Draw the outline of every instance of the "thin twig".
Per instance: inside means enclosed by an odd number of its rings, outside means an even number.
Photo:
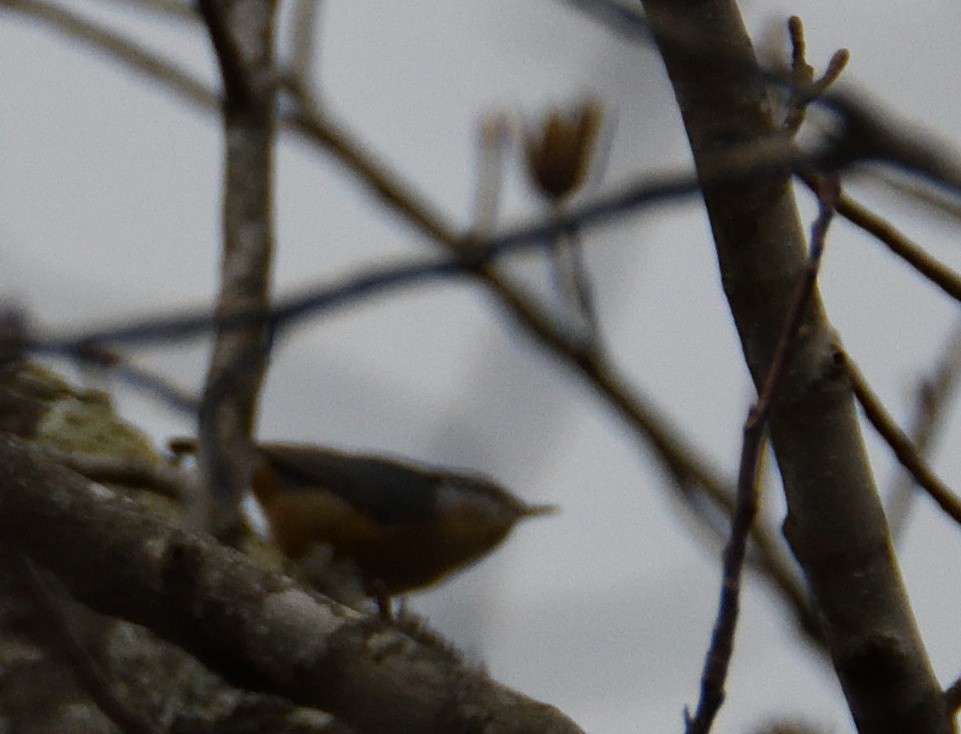
[[[164,402],[168,406],[189,414],[195,414],[199,407],[199,400],[196,395],[180,387],[167,378],[134,364],[123,354],[100,345],[89,343],[78,348],[71,353],[76,362],[108,372],[114,378],[118,377],[128,385],[153,395]]]
[[[374,267],[350,276],[339,277],[332,286],[324,285],[282,298],[275,299],[270,309],[255,308],[223,316],[210,313],[209,309],[200,308],[179,314],[169,313],[59,337],[28,340],[26,348],[36,352],[87,360],[91,345],[132,345],[182,342],[206,335],[217,329],[236,331],[265,326],[273,332],[279,332],[320,312],[330,312],[399,288],[410,287],[445,277],[467,275],[472,269],[471,265],[457,261],[418,260]]]
[[[840,49],[834,53],[828,63],[824,72],[819,78],[815,79],[813,67],[805,59],[805,43],[802,20],[797,16],[790,16],[788,23],[788,31],[792,46],[790,76],[793,82],[788,92],[787,108],[783,125],[784,129],[796,134],[804,122],[809,105],[825,93],[828,88],[838,79],[849,59],[849,52],[845,49]]]
[[[743,566],[749,534],[757,512],[757,479],[758,459],[767,420],[790,362],[800,329],[813,293],[824,248],[827,229],[834,215],[839,188],[837,177],[826,177],[820,198],[820,212],[812,227],[811,252],[793,301],[785,319],[771,363],[757,401],[750,409],[745,423],[738,478],[738,502],[732,519],[730,539],[723,556],[723,580],[717,616],[701,679],[701,693],[696,712],[693,718],[685,711],[687,734],[707,734],[725,698],[724,688],[731,657],[739,612],[739,598]]]
[[[838,213],[856,226],[873,236],[926,278],[940,288],[952,299],[961,302],[961,276],[930,255],[890,223],[843,193],[838,203]],[[799,177],[812,191],[817,185],[817,177],[806,173],[800,173]]]
[[[509,134],[509,122],[501,115],[494,114],[484,119],[480,125],[478,160],[471,233],[470,239],[479,243],[487,241],[491,236],[495,226],[500,205],[502,189],[502,173],[506,139]]]
[[[135,42],[88,19],[82,15],[42,0],[0,0],[0,7],[15,11],[44,24],[73,40],[83,43],[109,56],[180,96],[192,104],[208,110],[216,110],[219,106],[219,98],[189,73],[169,60],[141,48]]]
[[[557,289],[579,316],[580,330],[585,333],[585,347],[590,348],[600,340],[600,325],[595,303],[594,290],[584,262],[581,238],[575,232],[567,235],[559,235],[552,244],[550,252]]]
[[[325,0],[297,0],[291,14],[292,18],[290,32],[291,57],[290,66],[297,78],[303,81],[305,90],[313,79],[313,68],[317,53],[316,46],[318,19]]]
[[[955,392],[961,373],[961,324],[957,324],[939,360],[933,374],[921,382],[917,391],[916,409],[909,438],[921,457],[927,458],[938,433],[942,426],[948,406]],[[915,482],[910,472],[900,471],[901,479],[890,494],[886,513],[894,543],[901,537],[916,497]]]
[[[878,182],[890,189],[901,197],[913,200],[925,207],[942,216],[951,218],[956,222],[961,222],[961,201],[938,190],[924,185],[917,180],[909,179],[895,171],[885,169],[877,166],[866,173],[869,180]]]
[[[855,364],[845,352],[838,347],[838,357],[842,359],[851,381],[853,390],[869,421],[891,448],[899,462],[947,515],[961,525],[961,501],[947,485],[940,480],[927,464],[907,435],[898,427]]]

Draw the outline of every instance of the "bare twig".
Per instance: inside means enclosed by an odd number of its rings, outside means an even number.
[[[179,314],[161,315],[57,338],[28,340],[27,347],[35,352],[69,356],[84,360],[88,358],[90,344],[105,345],[128,345],[185,341],[210,333],[216,329],[227,331],[243,331],[255,327],[265,327],[272,332],[277,332],[319,312],[331,311],[397,288],[408,287],[439,278],[464,275],[470,272],[473,266],[457,261],[420,260],[379,266],[354,275],[338,278],[334,284],[310,288],[301,293],[276,299],[270,309],[253,308],[229,315],[211,315],[208,310],[198,309]]]
[[[325,0],[296,0],[292,14],[292,22],[290,30],[291,53],[290,68],[305,90],[308,89],[313,80],[313,72],[316,55],[318,19]]]
[[[904,176],[897,171],[876,167],[865,173],[868,179],[882,184],[901,196],[915,201],[942,216],[949,217],[957,222],[961,221],[961,201],[938,189],[933,189],[919,181]]]
[[[506,142],[509,135],[509,123],[502,115],[492,114],[484,119],[480,125],[478,160],[471,234],[470,239],[477,242],[480,246],[490,238],[495,227],[501,198],[503,162]]]
[[[843,193],[838,204],[838,213],[859,228],[872,235],[889,249],[955,300],[961,302],[961,276],[928,254],[919,246],[890,223]],[[798,175],[811,190],[817,185],[817,177],[803,173]]]
[[[217,109],[219,102],[217,96],[193,78],[191,74],[167,59],[140,48],[135,42],[92,21],[79,14],[43,0],[0,0],[0,9],[8,9],[40,22],[72,39],[87,45],[109,56],[180,96],[190,103],[209,110]]]
[[[955,392],[961,373],[961,323],[954,329],[947,345],[937,363],[933,374],[923,380],[918,389],[915,416],[909,436],[920,457],[927,457],[944,420],[947,408]],[[890,494],[887,510],[892,537],[896,541],[901,537],[916,495],[915,481],[909,471],[901,471],[901,479]]]
[[[590,349],[596,346],[600,338],[600,326],[595,301],[594,290],[583,257],[583,244],[580,237],[575,233],[560,235],[554,240],[550,251],[557,290],[573,308],[578,317],[579,328],[574,329],[584,334],[584,348]]]
[[[78,363],[107,371],[114,377],[119,377],[130,385],[155,396],[169,406],[193,415],[199,408],[199,400],[194,394],[187,391],[162,376],[131,363],[123,354],[91,342],[68,350],[66,354],[73,357]]]
[[[788,91],[789,98],[783,127],[793,134],[799,130],[806,116],[808,106],[824,94],[828,87],[838,79],[849,58],[849,52],[845,49],[836,51],[828,63],[825,71],[818,79],[814,79],[814,68],[807,63],[805,56],[805,44],[802,20],[797,16],[791,16],[788,22],[788,31],[790,36],[792,49],[790,75],[793,82]]]
[[[961,524],[961,501],[948,486],[941,481],[929,467],[908,436],[897,426],[854,363],[839,347],[837,353],[848,372],[856,396],[864,411],[867,418],[891,448],[902,465],[945,513],[957,523]]]
[[[705,734],[710,731],[714,719],[724,700],[724,687],[732,653],[739,610],[739,599],[742,571],[749,534],[757,511],[757,475],[759,455],[768,418],[789,365],[801,325],[812,298],[824,248],[827,229],[834,215],[839,186],[837,179],[832,177],[826,180],[820,198],[820,212],[812,228],[810,256],[801,280],[797,285],[794,300],[785,320],[770,367],[756,404],[752,406],[745,422],[738,478],[738,502],[732,519],[730,540],[724,551],[722,587],[716,621],[701,680],[701,695],[694,718],[685,713],[688,734]]]

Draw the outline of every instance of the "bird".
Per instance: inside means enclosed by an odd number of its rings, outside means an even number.
[[[257,443],[249,488],[264,512],[273,542],[288,559],[297,562],[319,546],[328,547],[334,561],[348,561],[360,574],[368,595],[379,599],[422,590],[469,566],[499,546],[521,520],[556,513],[556,505],[528,504],[485,476],[423,465],[400,458],[345,452],[310,444],[286,443]]]

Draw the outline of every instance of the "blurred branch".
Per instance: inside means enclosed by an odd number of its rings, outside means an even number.
[[[961,221],[961,202],[956,197],[952,197],[937,189],[932,189],[915,180],[908,179],[894,171],[886,170],[882,168],[875,168],[870,171],[870,179],[878,182],[903,196],[916,201],[933,211],[943,216],[949,217],[957,222]]]
[[[961,526],[961,501],[946,484],[942,482],[928,466],[923,457],[905,433],[899,428],[870,387],[858,368],[839,346],[836,353],[849,374],[854,392],[868,419],[892,450],[900,463],[946,514]]]
[[[93,343],[73,346],[62,353],[81,364],[91,366],[110,373],[111,377],[118,377],[129,385],[156,397],[169,406],[186,413],[193,414],[199,409],[199,399],[192,393],[187,391],[165,378],[130,362],[123,354]]]
[[[264,73],[261,69],[248,68],[248,62],[243,56],[254,56],[253,63],[261,65],[265,63],[272,67],[272,10],[266,9],[267,18],[246,17],[234,0],[197,0],[198,11],[203,19],[219,65],[221,78],[224,87],[223,106],[226,111],[245,109],[250,113],[257,106],[271,107],[272,99],[257,99],[258,93],[265,91],[272,96],[272,87],[262,90],[254,90],[254,78],[257,73]],[[251,33],[238,25],[243,21],[263,24],[270,30]],[[266,0],[264,8],[272,8],[277,0]],[[241,49],[241,43],[251,44],[249,48]]]
[[[475,188],[472,227],[470,238],[480,243],[486,242],[490,237],[496,224],[502,190],[502,174],[506,142],[509,136],[509,123],[503,116],[494,114],[482,120],[479,132],[478,161]]]
[[[86,18],[82,15],[43,0],[0,0],[0,8],[18,12],[31,19],[39,22],[71,39],[87,45],[134,70],[182,97],[188,102],[208,110],[215,110],[220,106],[217,96],[193,78],[191,74],[167,59],[140,48],[136,43]]]
[[[199,7],[220,65],[224,89],[222,105],[224,131],[223,250],[216,313],[223,317],[265,310],[270,302],[270,281],[273,252],[273,190],[276,78],[274,60],[276,0],[249,3],[236,0],[199,0]],[[272,336],[264,321],[243,329],[217,328],[198,417],[198,463],[207,493],[195,510],[202,525],[223,541],[236,542],[242,534],[241,501],[250,484],[254,426],[259,391],[267,368]]]
[[[917,390],[916,410],[910,433],[911,442],[921,457],[925,458],[929,455],[937,435],[942,426],[948,406],[955,392],[961,373],[961,323],[954,328],[948,343],[936,365],[934,373],[922,381]],[[902,534],[916,495],[915,481],[909,471],[901,471],[901,480],[893,489],[889,500],[887,512],[893,538],[897,541]]]
[[[295,0],[290,31],[291,57],[289,65],[298,79],[304,80],[305,86],[313,79],[314,64],[317,56],[317,31],[320,13],[323,8],[324,0]]]
[[[62,337],[27,339],[25,347],[35,352],[86,360],[91,345],[128,345],[184,341],[208,334],[215,330],[239,331],[254,327],[265,327],[272,332],[292,327],[298,321],[322,311],[326,312],[351,305],[357,300],[371,298],[396,288],[409,287],[444,277],[467,274],[472,266],[458,261],[417,261],[384,265],[337,279],[333,285],[306,289],[303,293],[275,299],[269,309],[255,308],[225,316],[212,314],[206,309],[198,309],[179,314],[169,313],[79,333],[73,332]]]

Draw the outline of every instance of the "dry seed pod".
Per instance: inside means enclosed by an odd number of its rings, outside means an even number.
[[[555,109],[548,114],[537,133],[528,133],[524,143],[528,172],[535,187],[546,199],[557,202],[573,194],[583,183],[590,168],[596,142],[602,123],[603,113],[599,103],[589,100],[579,103],[572,111],[565,112]]]

